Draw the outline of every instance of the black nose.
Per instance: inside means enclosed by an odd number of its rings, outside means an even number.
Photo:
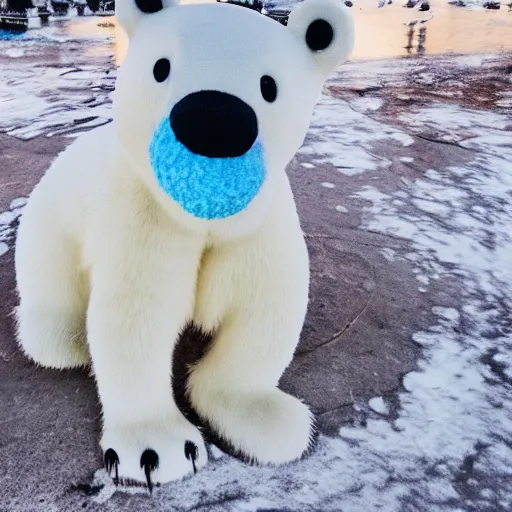
[[[212,158],[239,157],[246,153],[255,142],[258,132],[257,118],[253,109],[244,102],[235,96],[217,91],[200,91],[186,96],[175,105],[170,114],[170,122],[176,138],[193,153]]]

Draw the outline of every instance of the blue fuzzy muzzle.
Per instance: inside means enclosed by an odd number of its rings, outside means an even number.
[[[165,193],[181,205],[184,210],[195,217],[205,219],[222,219],[236,214],[245,209],[258,193],[265,179],[265,170],[262,145],[257,141],[242,157],[212,158],[194,154],[178,141],[170,125],[168,117],[161,122],[154,135],[149,148],[150,161],[159,185]]]

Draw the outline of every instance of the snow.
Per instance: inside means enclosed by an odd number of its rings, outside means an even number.
[[[0,101],[2,105],[2,115],[0,119],[0,131],[22,139],[28,139],[42,135],[49,136],[68,133],[75,133],[104,124],[111,119],[111,100],[108,93],[113,88],[115,75],[92,67],[72,68],[48,67],[40,68],[25,64],[16,63],[11,66],[7,64],[2,64],[2,78],[0,82]]]
[[[11,200],[10,207],[12,209],[17,209],[22,207],[25,206],[28,200],[27,198],[23,197],[15,199],[12,202]]]
[[[335,208],[337,212],[344,213],[348,213],[348,209],[345,207],[341,205],[337,205]]]
[[[466,454],[473,453],[478,442],[491,446],[479,459],[483,470],[496,469],[496,464],[488,456],[491,450],[503,450],[510,457],[510,447],[495,448],[495,439],[510,439],[512,434],[511,397],[505,385],[498,387],[486,383],[493,371],[481,362],[489,351],[499,349],[497,362],[503,364],[505,376],[510,374],[512,341],[508,327],[512,308],[512,267],[510,257],[512,253],[512,211],[510,204],[512,193],[512,178],[510,138],[495,135],[496,127],[507,128],[509,119],[490,113],[438,106],[419,110],[415,116],[403,116],[414,131],[420,118],[437,131],[450,132],[455,140],[463,129],[478,136],[465,143],[478,150],[469,163],[462,167],[439,169],[424,178],[407,183],[408,197],[401,194],[403,206],[397,207],[392,195],[380,193],[376,188],[363,187],[358,195],[373,204],[366,207],[364,228],[408,239],[414,248],[415,262],[422,275],[428,276],[441,272],[443,277],[456,276],[463,279],[462,310],[435,305],[431,311],[439,319],[429,330],[414,334],[413,340],[425,349],[417,372],[410,373],[404,379],[404,386],[409,394],[401,395],[402,412],[394,425],[403,430],[398,436],[404,453],[421,453],[432,465],[441,453],[452,475]],[[497,327],[501,333],[494,338],[482,338],[480,332]],[[454,491],[447,483],[435,492],[447,499]],[[510,504],[512,489],[510,481],[503,488],[504,503]],[[420,486],[416,490],[434,499],[433,489]],[[504,479],[511,469],[504,465],[497,471]],[[414,433],[418,436],[415,447],[405,445],[413,441]],[[421,429],[421,417],[429,420]],[[389,433],[388,441],[397,435]],[[442,510],[434,506],[428,510]],[[412,474],[419,473],[416,466]]]
[[[382,415],[386,415],[388,412],[388,408],[384,401],[382,397],[375,397],[369,400],[369,405],[372,410],[377,413]]]
[[[23,139],[28,139],[42,135],[49,136],[70,134],[75,136],[86,130],[105,124],[111,120],[111,101],[110,94],[115,84],[116,72],[112,68],[112,32],[97,28],[94,18],[85,18],[72,25],[59,23],[43,29],[30,30],[15,37],[1,38],[0,53],[12,59],[2,62],[2,72],[0,76],[0,101],[2,112],[0,119],[0,131]],[[39,63],[42,54],[48,46],[55,52],[55,43],[65,43],[65,49],[55,58],[50,54],[50,62]],[[77,63],[77,51],[83,52],[80,56],[81,64]]]
[[[433,201],[421,199],[414,198],[412,202],[416,207],[425,212],[435,214],[442,216],[446,216],[450,214],[450,208],[448,205],[440,203]]]
[[[5,55],[12,58],[19,58],[23,56],[24,56],[25,53],[24,50],[16,48],[10,48],[12,49],[8,49],[5,51]]]
[[[505,108],[512,108],[512,98],[505,98],[497,101],[496,100],[496,104],[498,107]]]
[[[16,216],[13,212],[9,211],[0,214],[0,225],[8,225],[12,223],[12,222],[16,217]]]
[[[333,183],[327,182],[322,182],[321,185],[322,187],[330,189],[335,188],[335,185]]]
[[[447,105],[442,102],[429,107],[418,109],[414,112],[402,114],[399,119],[407,125],[413,133],[423,133],[427,131],[436,133],[436,138],[446,142],[457,142],[484,134],[492,140],[493,136],[504,137],[502,133],[511,123],[507,116],[486,111],[468,110],[456,105]],[[480,142],[484,144],[485,140]]]
[[[373,153],[373,144],[379,141],[388,141],[406,147],[414,144],[414,139],[407,134],[397,129],[374,120],[351,108],[349,103],[324,94],[320,99],[317,107],[314,112],[306,144],[299,150],[299,154],[308,156],[310,161],[314,164],[327,163],[337,168],[339,172],[347,176],[353,176],[368,171],[373,171],[390,167],[392,162]]]
[[[378,110],[382,107],[384,103],[382,99],[378,98],[366,97],[360,97],[350,102],[350,106],[356,110],[364,113]]]
[[[396,251],[390,248],[382,248],[380,251],[380,252],[388,262],[393,262],[395,261]]]
[[[453,308],[439,307],[437,306],[432,308],[433,313],[438,316],[454,323],[455,324],[459,322],[460,316],[459,312]]]
[[[421,284],[428,285],[429,283],[429,278],[425,275],[422,274],[418,274],[417,273],[416,278]]]
[[[20,197],[12,201],[10,205],[10,210],[5,211],[0,213],[0,256],[6,254],[14,241],[15,229],[15,223],[22,213],[23,208],[27,200],[25,197]]]

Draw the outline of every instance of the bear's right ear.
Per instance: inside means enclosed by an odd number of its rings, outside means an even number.
[[[145,16],[156,13],[168,7],[171,7],[178,4],[180,0],[117,0],[115,7],[115,17],[128,36],[129,38],[134,33],[140,20]]]
[[[288,28],[302,43],[305,49],[313,56],[325,77],[347,58],[352,50],[354,42],[354,31],[352,15],[344,4],[342,0],[306,0],[295,5],[289,15]]]

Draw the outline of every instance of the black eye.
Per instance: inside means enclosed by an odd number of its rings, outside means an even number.
[[[171,65],[169,59],[163,58],[157,61],[154,66],[153,71],[154,77],[156,81],[160,83],[164,81],[169,77]]]
[[[265,74],[260,81],[260,85],[261,93],[264,99],[269,103],[274,102],[277,96],[277,86],[275,80],[271,77]]]
[[[314,51],[321,51],[326,49],[332,42],[334,38],[334,30],[330,23],[322,19],[317,19],[310,24],[306,33],[306,42],[309,48]]]

